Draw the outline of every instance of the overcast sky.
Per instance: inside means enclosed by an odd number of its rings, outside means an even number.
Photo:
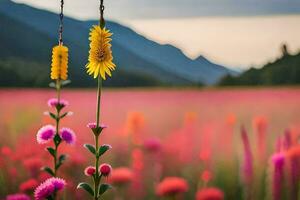
[[[105,4],[108,10],[107,15],[110,19],[131,18],[152,18],[163,18],[186,17],[213,16],[219,15],[217,16],[256,15],[283,14],[291,14],[300,13],[300,0],[104,0]],[[66,4],[66,13],[77,18],[97,18],[98,12],[96,8],[99,4],[99,0],[65,0]],[[47,8],[56,12],[59,0],[13,0],[15,1],[28,3],[43,8]]]
[[[284,41],[288,44],[292,52],[300,51],[300,0],[104,0],[106,8],[105,14],[107,18],[117,21],[129,26],[147,37],[163,44],[168,43],[172,44],[181,49],[188,57],[195,58],[202,54],[215,62],[233,67],[246,68],[253,66],[259,67],[269,61],[273,60],[280,55],[279,47]],[[98,10],[99,0],[65,0],[65,14],[78,19],[97,19],[99,15]],[[59,6],[60,0],[14,0],[14,1],[28,4],[36,7],[46,9],[55,12],[59,11]]]

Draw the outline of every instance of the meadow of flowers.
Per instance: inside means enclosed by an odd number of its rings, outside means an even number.
[[[59,179],[51,178],[50,174],[40,169],[45,166],[53,166],[53,160],[46,148],[54,144],[52,140],[45,144],[44,140],[49,138],[39,138],[38,132],[43,125],[55,125],[55,120],[48,115],[53,111],[54,100],[47,101],[55,96],[55,92],[51,90],[34,90],[0,89],[0,199],[16,200],[33,199],[34,190],[42,183],[50,185],[56,190],[57,199],[90,199],[88,192],[76,188],[81,181],[93,185],[93,176],[98,172],[102,177],[102,182],[111,184],[112,186],[100,199],[129,200],[153,199],[202,200],[243,199],[251,200],[270,199],[278,200],[289,199],[298,199],[300,172],[300,147],[297,142],[300,131],[300,88],[264,88],[260,89],[242,88],[241,89],[169,90],[164,89],[134,90],[103,90],[101,108],[101,127],[108,127],[101,132],[100,145],[109,144],[107,151],[99,160],[100,172],[90,165],[95,161],[95,157],[82,146],[86,144],[93,144],[94,140],[91,134],[91,122],[95,122],[95,109],[96,95],[94,90],[64,90],[60,98],[68,100],[63,109],[69,113],[60,121],[60,136],[63,140],[59,146],[58,152],[68,155],[58,170]],[[49,134],[54,127],[46,127]],[[72,130],[63,128],[69,126]]]

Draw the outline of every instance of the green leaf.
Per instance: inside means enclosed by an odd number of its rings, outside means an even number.
[[[71,80],[64,80],[66,81],[62,81],[61,84],[63,86],[67,85],[71,83]]]
[[[96,154],[96,150],[94,146],[90,144],[84,144],[84,147],[90,151],[91,153],[95,155]]]
[[[56,83],[52,82],[50,84],[49,82],[49,87],[54,88],[56,88]]]
[[[53,176],[55,175],[52,169],[48,167],[43,167],[42,170],[48,173]]]
[[[52,147],[48,147],[46,148],[49,153],[54,157],[55,157],[55,151]]]
[[[107,151],[112,148],[111,147],[111,146],[106,144],[104,145],[103,145],[99,148],[98,153],[99,158],[101,156]]]
[[[49,113],[50,117],[56,120],[57,120],[57,117],[54,113],[50,112]]]
[[[56,168],[57,170],[64,162],[65,160],[66,162],[67,156],[68,155],[63,154],[59,156],[58,161]]]
[[[66,161],[67,157],[67,155],[63,154],[59,156],[59,162],[64,163],[62,162]]]
[[[112,188],[112,186],[108,184],[101,184],[99,191],[99,195],[100,195],[104,194],[107,190]]]
[[[63,117],[67,116],[68,112],[65,113],[60,116],[60,119],[65,118]]]
[[[94,196],[94,192],[90,185],[87,183],[81,182],[83,183],[79,183],[79,186],[78,184],[77,189],[81,189],[80,188],[85,190],[86,191],[92,196]]]

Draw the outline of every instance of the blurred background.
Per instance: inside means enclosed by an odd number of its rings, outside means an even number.
[[[273,166],[269,161],[273,154],[282,153],[287,154],[292,149],[300,163],[300,150],[295,153],[300,132],[300,65],[300,0],[151,0],[104,0],[107,26],[113,33],[113,54],[117,69],[105,83],[102,101],[102,121],[109,126],[103,135],[102,143],[112,143],[113,149],[103,158],[117,169],[124,169],[111,180],[117,187],[104,198],[119,200],[157,199],[157,187],[160,181],[169,176],[181,177],[188,182],[188,191],[174,198],[181,199],[195,199],[197,191],[210,187],[216,187],[223,191],[226,199],[274,199],[271,176]],[[60,0],[0,0],[0,144],[1,150],[0,167],[0,200],[8,194],[20,192],[32,194],[34,182],[39,183],[48,176],[38,170],[41,166],[49,163],[49,158],[44,148],[36,143],[36,132],[42,125],[54,122],[42,113],[47,110],[47,100],[55,95],[55,91],[48,89],[52,47],[58,43],[59,12]],[[85,73],[89,47],[88,34],[92,25],[98,24],[99,12],[99,0],[65,0],[64,44],[70,48],[69,75],[72,82],[62,93],[62,97],[71,103],[67,109],[75,113],[63,121],[62,125],[73,128],[77,135],[77,143],[73,146],[64,146],[61,151],[67,151],[70,156],[61,176],[68,180],[68,188],[62,196],[66,199],[88,199],[82,191],[74,192],[78,181],[87,179],[82,171],[92,160],[82,146],[93,139],[85,124],[94,121],[96,101],[96,81]],[[240,133],[243,125],[249,138],[250,147]],[[292,198],[286,189],[281,199],[298,199],[298,194]],[[248,164],[252,170],[249,176],[242,168]],[[284,181],[289,185],[290,178],[287,174]],[[251,163],[245,161],[250,151]],[[296,183],[300,180],[299,173]],[[288,164],[285,170],[289,172]]]

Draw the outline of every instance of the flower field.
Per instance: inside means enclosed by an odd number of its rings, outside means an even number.
[[[298,199],[298,193],[300,177],[300,147],[297,142],[300,131],[300,88],[249,88],[229,89],[212,89],[196,90],[190,89],[104,90],[101,103],[101,120],[107,127],[101,134],[100,144],[110,144],[113,148],[100,159],[100,163],[109,162],[113,169],[111,174],[102,179],[110,184],[114,186],[102,198],[109,200],[131,200],[174,199],[178,200],[241,199],[253,200],[266,199]],[[52,162],[46,149],[47,144],[37,144],[37,132],[45,124],[55,125],[46,111],[50,110],[46,102],[56,94],[51,90],[34,90],[0,89],[0,199],[6,199],[9,194],[26,194],[26,198],[33,199],[33,190],[50,176],[39,169],[45,165],[51,166]],[[89,199],[85,191],[76,189],[79,182],[83,181],[93,183],[88,175],[93,173],[93,168],[85,169],[94,159],[82,145],[94,141],[87,124],[95,121],[95,109],[96,95],[94,90],[64,90],[61,97],[69,101],[67,109],[73,112],[63,119],[61,126],[71,128],[76,134],[75,144],[62,143],[60,149],[69,155],[58,173],[66,182],[66,189],[58,194],[59,199]],[[103,167],[103,174],[111,169]]]

